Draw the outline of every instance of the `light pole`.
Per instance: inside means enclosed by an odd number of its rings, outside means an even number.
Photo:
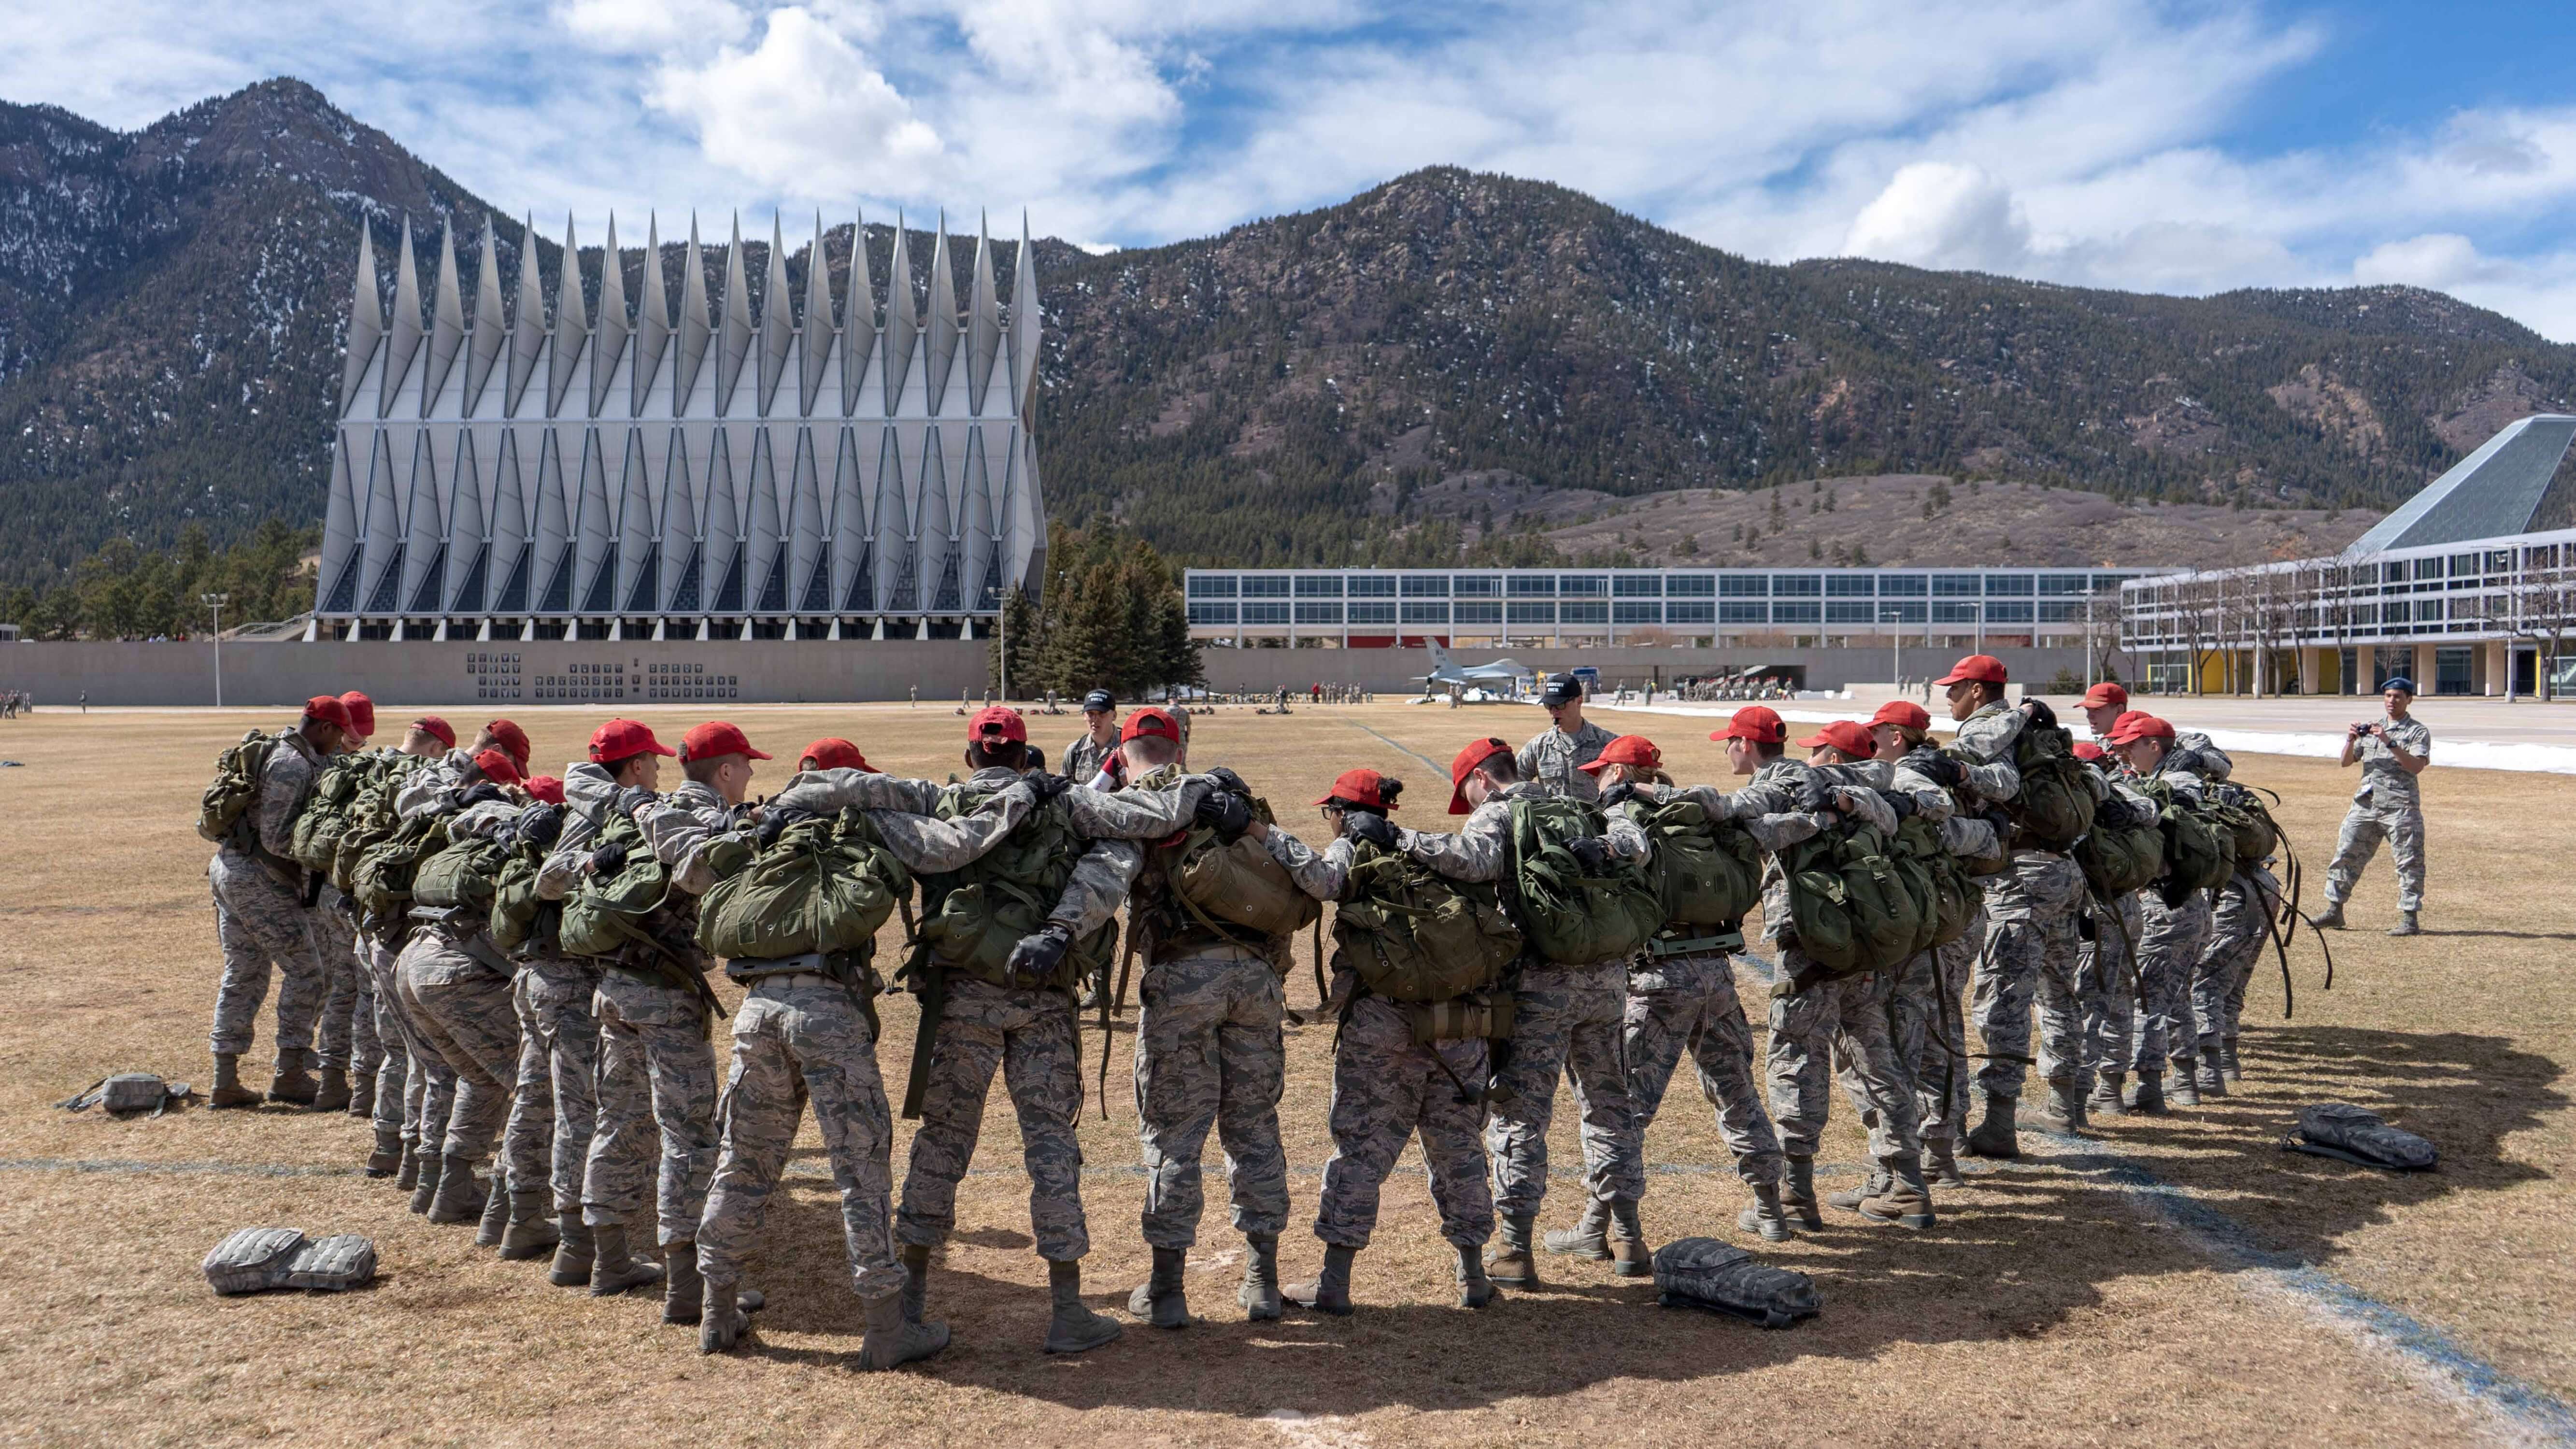
[[[215,690],[215,707],[220,708],[222,704],[221,688],[220,637],[220,610],[228,601],[228,593],[203,593],[200,597],[202,603],[212,610],[214,630],[212,640],[214,656]]]

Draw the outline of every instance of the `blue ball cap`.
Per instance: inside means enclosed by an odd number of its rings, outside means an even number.
[[[2418,693],[2412,680],[2404,676],[2395,676],[2388,679],[2382,687],[2382,692],[2397,690],[2413,695]]]

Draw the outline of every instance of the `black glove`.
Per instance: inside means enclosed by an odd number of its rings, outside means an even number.
[[[1253,818],[1249,802],[1244,796],[1228,791],[1212,791],[1203,797],[1196,809],[1194,816],[1196,823],[1214,828],[1221,842],[1230,845],[1240,838],[1251,823]]]
[[[1036,798],[1036,804],[1042,806],[1073,787],[1077,783],[1070,776],[1051,773],[1042,770],[1023,775],[1022,779],[1029,783]]]
[[[2055,728],[2058,722],[2052,710],[2043,700],[2032,698],[2024,701],[2022,708],[2030,717],[2031,723],[2041,728]]]
[[[518,839],[522,843],[542,850],[551,849],[559,838],[562,829],[564,814],[562,807],[549,803],[540,802],[523,811],[516,822]]]
[[[1939,785],[1950,788],[1960,787],[1968,780],[1967,766],[1956,757],[1940,750],[1920,750],[1909,755],[1906,762],[1919,772]]]
[[[631,818],[637,808],[656,799],[655,793],[636,786],[620,788],[612,797],[611,810],[615,815]]]
[[[629,856],[629,850],[625,842],[611,841],[600,845],[590,854],[589,863],[592,873],[597,876],[613,876],[623,870]]]
[[[1226,767],[1219,766],[1205,772],[1207,778],[1214,781],[1227,792],[1249,798],[1253,793],[1248,785],[1237,773]]]
[[[490,781],[481,781],[463,790],[460,805],[467,806],[488,802],[505,801],[509,798],[500,786]]]
[[[1894,813],[1900,822],[1916,813],[1916,803],[1910,795],[1895,791],[1878,791],[1879,796]]]
[[[1611,809],[1635,796],[1636,788],[1634,784],[1623,780],[1602,790],[1599,795],[1598,804],[1605,811]]]
[[[1388,850],[1396,849],[1397,843],[1397,830],[1383,815],[1373,811],[1351,810],[1344,814],[1344,833],[1349,838],[1370,843]]]
[[[1568,840],[1565,844],[1587,873],[1597,875],[1606,870],[1612,856],[1606,840],[1595,837],[1578,837]]]
[[[1072,944],[1071,931],[1060,923],[1050,920],[1037,932],[1021,938],[1012,949],[1005,963],[1005,977],[1016,984],[1034,988],[1043,985],[1060,967]]]
[[[757,843],[764,849],[774,844],[788,827],[800,821],[817,818],[815,812],[796,807],[772,805],[765,808],[755,832]]]

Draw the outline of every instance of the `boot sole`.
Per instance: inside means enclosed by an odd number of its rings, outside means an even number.
[[[559,1245],[559,1241],[534,1244],[512,1245],[505,1241],[500,1246],[499,1258],[506,1261],[527,1261],[542,1257],[551,1257]]]
[[[1937,1218],[1932,1214],[1909,1214],[1893,1217],[1889,1217],[1863,1212],[1859,1215],[1874,1224],[1898,1226],[1910,1230],[1920,1231],[1936,1226]]]
[[[1104,1337],[1079,1343],[1063,1343],[1053,1340],[1046,1341],[1042,1346],[1044,1352],[1051,1354],[1071,1354],[1087,1352],[1115,1341],[1121,1335],[1116,1330]]]
[[[1286,1301],[1304,1310],[1339,1317],[1351,1317],[1355,1312],[1355,1305],[1345,1303],[1341,1305],[1327,1305],[1316,1302],[1291,1298]]]
[[[1651,1263],[1627,1263],[1614,1261],[1612,1269],[1613,1275],[1625,1278],[1651,1277],[1652,1270]]]
[[[1612,1260],[1612,1255],[1606,1248],[1598,1249],[1587,1247],[1560,1247],[1553,1245],[1547,1245],[1545,1251],[1553,1255],[1567,1257],[1580,1261],[1605,1262]]]
[[[560,1268],[550,1269],[547,1280],[553,1285],[560,1287],[586,1287],[591,1283],[592,1274],[589,1266],[585,1264],[577,1274]]]

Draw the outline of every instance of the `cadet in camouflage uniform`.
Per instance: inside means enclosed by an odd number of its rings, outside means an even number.
[[[1163,852],[1151,852],[1133,888],[1128,928],[1144,959],[1133,1073],[1142,1159],[1149,1178],[1141,1230],[1154,1255],[1151,1278],[1131,1295],[1129,1310],[1163,1328],[1186,1327],[1185,1260],[1203,1212],[1201,1156],[1211,1129],[1222,1142],[1231,1191],[1232,1223],[1249,1245],[1238,1301],[1252,1320],[1276,1319],[1283,1312],[1275,1255],[1288,1212],[1287,1169],[1276,1110],[1284,1088],[1284,981],[1292,944],[1287,936],[1259,937],[1184,906],[1167,874]],[[1132,712],[1121,734],[1125,773],[1141,789],[1168,789],[1181,779],[1182,726],[1170,711],[1150,707]],[[1197,815],[1229,845],[1253,824],[1249,792],[1230,771],[1214,777],[1226,786],[1204,795]]]
[[[729,959],[726,974],[748,990],[733,1024],[730,1068],[719,1110],[721,1147],[697,1237],[698,1267],[708,1289],[700,1342],[702,1353],[730,1350],[748,1324],[739,1310],[728,1310],[809,1097],[840,1193],[845,1240],[855,1292],[868,1307],[861,1366],[878,1370],[932,1355],[949,1342],[945,1324],[907,1320],[902,1302],[907,1272],[898,1260],[891,1230],[891,1116],[876,1058],[878,974],[867,960],[819,953],[790,959]],[[1004,840],[1041,801],[1040,778],[1023,780],[959,821],[877,809],[865,813],[879,840],[909,871],[958,871]],[[808,749],[800,762],[817,769],[872,773],[847,742],[823,741]],[[807,812],[775,803],[764,811],[757,837],[764,848]]]
[[[1548,679],[1539,699],[1551,718],[1551,727],[1526,743],[1514,758],[1519,780],[1536,793],[1594,802],[1600,787],[1593,775],[1583,770],[1615,736],[1605,728],[1584,719],[1582,711],[1583,687],[1579,677],[1560,673]]]
[[[517,1262],[555,1251],[558,1261],[549,1277],[561,1287],[588,1283],[590,1262],[587,1234],[579,1222],[584,1168],[596,1117],[597,1025],[590,1008],[601,973],[595,964],[551,950],[552,922],[548,921],[513,953],[512,1003],[520,1026],[520,1045],[511,1110],[502,1136],[506,1211],[498,1243],[501,1258]],[[563,781],[542,775],[526,782],[531,802],[508,828],[514,845],[550,852],[560,845],[565,820]]]
[[[1586,1163],[1587,1201],[1630,1222],[1643,1190],[1643,1162],[1622,1054],[1627,964],[1625,958],[1566,967],[1525,955],[1517,966],[1512,1033],[1488,1108],[1487,1143],[1502,1226],[1502,1251],[1486,1265],[1495,1283],[1536,1285],[1534,1223],[1547,1191],[1547,1136],[1560,1075],[1570,1079],[1581,1118],[1580,1136]],[[1451,813],[1469,816],[1456,834],[1396,830],[1397,848],[1450,880],[1499,883],[1511,868],[1511,802],[1549,793],[1518,778],[1516,759],[1499,738],[1471,743],[1453,759]],[[1600,860],[1643,861],[1649,845],[1633,819],[1622,813],[1607,818]],[[1575,770],[1586,800],[1599,794],[1591,776]],[[1643,1243],[1638,1239],[1618,1262],[1642,1261]]]
[[[1064,990],[997,985],[959,969],[945,974],[943,1003],[896,1224],[907,1272],[906,1318],[922,1324],[930,1253],[954,1228],[956,1189],[972,1160],[993,1075],[1002,1072],[1017,1115],[1031,1188],[1031,1221],[1038,1254],[1049,1262],[1053,1312],[1045,1345],[1048,1352],[1082,1352],[1116,1338],[1119,1325],[1090,1311],[1080,1298],[1080,1262],[1090,1247],[1080,1192],[1081,1151],[1075,1129],[1082,1098],[1073,998]],[[1072,945],[1110,922],[1142,862],[1136,841],[1165,839],[1190,823],[1208,784],[1193,778],[1168,791],[1068,789],[1059,797],[1076,833],[1090,842],[1041,931],[1023,939],[1011,955],[1010,976],[1045,980],[1059,967]],[[776,805],[823,814],[854,806],[935,815],[944,784],[836,770],[802,777],[776,798]],[[967,785],[1004,790],[1019,780],[1026,751],[1026,721],[1007,707],[986,707],[969,718]]]
[[[1085,695],[1080,703],[1087,730],[1067,744],[1060,755],[1061,773],[1076,785],[1088,785],[1119,749],[1121,741],[1113,696],[1106,689],[1093,689]]]
[[[2399,887],[2400,923],[2388,933],[2399,936],[2418,935],[2425,876],[2424,823],[2418,777],[2430,763],[2430,730],[2408,714],[2415,692],[2410,679],[2391,677],[2384,689],[2385,720],[2351,727],[2340,758],[2343,767],[2362,766],[2362,784],[2341,827],[2336,853],[2328,869],[2326,909],[2314,919],[2319,928],[2344,929],[2343,905],[2384,837],[2391,845]]]
[[[1495,1224],[1480,1104],[1460,1093],[1459,1083],[1482,1084],[1488,1077],[1487,1043],[1481,1037],[1416,1043],[1407,1008],[1367,992],[1354,966],[1336,950],[1326,1007],[1338,1014],[1329,1123],[1335,1150],[1326,1163],[1314,1231],[1327,1250],[1316,1281],[1289,1286],[1283,1296],[1311,1309],[1339,1316],[1354,1312],[1348,1286],[1353,1260],[1372,1241],[1384,1182],[1409,1140],[1418,1135],[1443,1238],[1454,1247],[1461,1307],[1481,1308],[1495,1296],[1482,1256]],[[1334,837],[1320,857],[1282,827],[1254,822],[1249,828],[1304,891],[1325,902],[1345,896],[1357,838],[1394,850],[1401,836],[1385,816],[1397,807],[1402,781],[1357,768],[1340,775],[1320,804]]]
[[[276,1070],[267,1098],[301,1104],[311,1104],[319,1088],[308,1070],[315,1024],[325,984],[311,912],[303,902],[304,873],[290,855],[293,820],[308,799],[320,762],[344,746],[349,725],[346,707],[335,695],[310,698],[296,728],[279,733],[261,772],[258,794],[209,862],[208,873],[224,965],[209,1039],[215,1070],[209,1105],[219,1108],[256,1105],[262,1094],[239,1083],[238,1057],[250,1047],[273,968],[279,977]]]
[[[2019,847],[2008,869],[1985,880],[1987,929],[1973,990],[1972,1011],[1985,1051],[1976,1076],[1983,1117],[1967,1136],[1969,1151],[2000,1159],[2019,1155],[2014,1116],[2029,1059],[2034,998],[2038,1009],[2038,1065],[2064,1118],[2081,1125],[2082,1019],[2077,974],[2080,941],[2076,924],[2087,890],[2081,869],[2068,854],[2034,847]],[[1952,718],[1960,722],[1952,749],[1968,768],[1965,790],[1987,804],[2008,805],[2020,795],[2021,777],[2013,762],[2016,742],[2039,706],[2035,700],[2015,709],[2001,703],[2007,670],[1990,655],[1966,657],[1934,684],[1946,687]]]
[[[1743,945],[1740,920],[1731,933],[1692,938],[1682,926],[1668,927],[1628,969],[1621,1041],[1638,1142],[1658,1114],[1675,1067],[1687,1051],[1742,1180],[1751,1188],[1757,1202],[1738,1222],[1774,1241],[1789,1236],[1778,1198],[1783,1152],[1764,1103],[1750,1026],[1734,984],[1733,953]],[[1630,794],[1657,799],[1672,782],[1662,771],[1659,750],[1642,736],[1619,736],[1582,769],[1602,781],[1602,801],[1614,805]],[[1642,1245],[1642,1229],[1622,1220],[1620,1241]]]
[[[2192,982],[2192,1006],[2201,1058],[2197,1080],[2202,1094],[2224,1095],[2227,1083],[2239,1081],[2238,1036],[2246,990],[2266,946],[2272,942],[2273,921],[2281,914],[2282,888],[2266,861],[2239,864],[2233,876],[2215,897],[2210,940]]]
[[[399,990],[421,1040],[452,1073],[454,1085],[445,1119],[423,1118],[419,1191],[428,1197],[426,1212],[432,1222],[453,1223],[481,1217],[490,1203],[475,1183],[474,1168],[490,1155],[510,1107],[520,1048],[520,1030],[512,999],[513,971],[486,935],[487,913],[472,907],[417,907],[410,914],[417,924],[399,959]],[[415,813],[448,813],[450,842],[490,839],[516,819],[520,804],[503,793],[521,780],[507,754],[490,749],[474,761],[474,782],[451,789]]]
[[[2177,904],[2169,904],[2158,884],[2137,893],[2141,929],[2136,941],[2138,1014],[2132,1038],[2135,1085],[2129,1106],[2150,1116],[2165,1111],[2164,1067],[2170,1058],[2175,1070],[2169,1100],[2184,1106],[2199,1106],[2194,1075],[2196,1044],[2190,1005],[2191,977],[2206,950],[2212,926],[2208,892],[2195,890]],[[2134,711],[2122,715],[2110,737],[2111,745],[2140,780],[2164,786],[2181,802],[2198,803],[2206,786],[2195,755],[2175,748],[2173,725],[2152,715]]]
[[[1846,813],[1889,833],[1898,826],[1894,808],[1872,787],[1846,783],[1828,771],[1782,756],[1787,729],[1775,711],[1757,704],[1740,710],[1710,738],[1725,743],[1731,768],[1751,781],[1731,795],[1696,786],[1689,794],[1706,810],[1744,821],[1769,858],[1763,877],[1765,931],[1779,947],[1777,974],[1772,988],[1766,1070],[1772,1110],[1788,1168],[1781,1206],[1790,1223],[1815,1230],[1823,1226],[1813,1182],[1813,1161],[1830,1109],[1832,1060],[1846,1058],[1878,1172],[1848,1205],[1864,1219],[1918,1229],[1935,1225],[1932,1201],[1923,1174],[1914,1075],[1898,1053],[1889,1018],[1895,971],[1830,976],[1798,944],[1780,851],[1839,824]],[[1869,745],[1866,729],[1854,723],[1839,735],[1854,751]],[[1819,735],[1836,759],[1851,752]]]
[[[2145,927],[2139,895],[2133,891],[2121,897],[2113,909],[2089,893],[2083,908],[2078,959],[2078,991],[2083,1064],[2079,1078],[2088,1079],[2086,1117],[2122,1115],[2127,1110],[2123,1089],[2133,1056],[2138,980],[2134,954]],[[2072,752],[2107,780],[2109,797],[2131,810],[2154,810],[2154,805],[2134,789],[2135,777],[2121,757],[2091,742],[2075,742]],[[2107,737],[2110,726],[2103,723],[2096,732]]]
[[[414,1191],[422,1163],[421,1125],[434,1073],[444,1073],[444,1064],[423,1044],[400,995],[399,956],[410,936],[412,922],[398,915],[392,920],[358,922],[357,944],[374,997],[376,1035],[386,1057],[380,1065],[374,1109],[375,1151],[367,1163],[370,1176],[381,1176],[387,1166],[395,1170],[398,1191]],[[397,795],[409,772],[427,768],[453,748],[454,730],[436,715],[423,715],[406,726],[404,742],[391,766],[396,775],[390,787]],[[449,1076],[442,1091],[440,1113],[442,1122],[454,1081]],[[432,1137],[426,1156],[437,1156],[437,1139]],[[427,1211],[427,1198],[420,1199],[420,1211]]]
[[[324,971],[324,997],[315,1045],[320,1081],[314,1107],[320,1111],[345,1111],[362,1118],[372,1115],[374,1086],[384,1053],[376,1038],[371,974],[358,952],[353,908],[337,888],[325,883],[313,915],[318,955]],[[352,721],[342,751],[352,755],[364,749],[375,728],[372,699],[354,689],[339,696]]]

